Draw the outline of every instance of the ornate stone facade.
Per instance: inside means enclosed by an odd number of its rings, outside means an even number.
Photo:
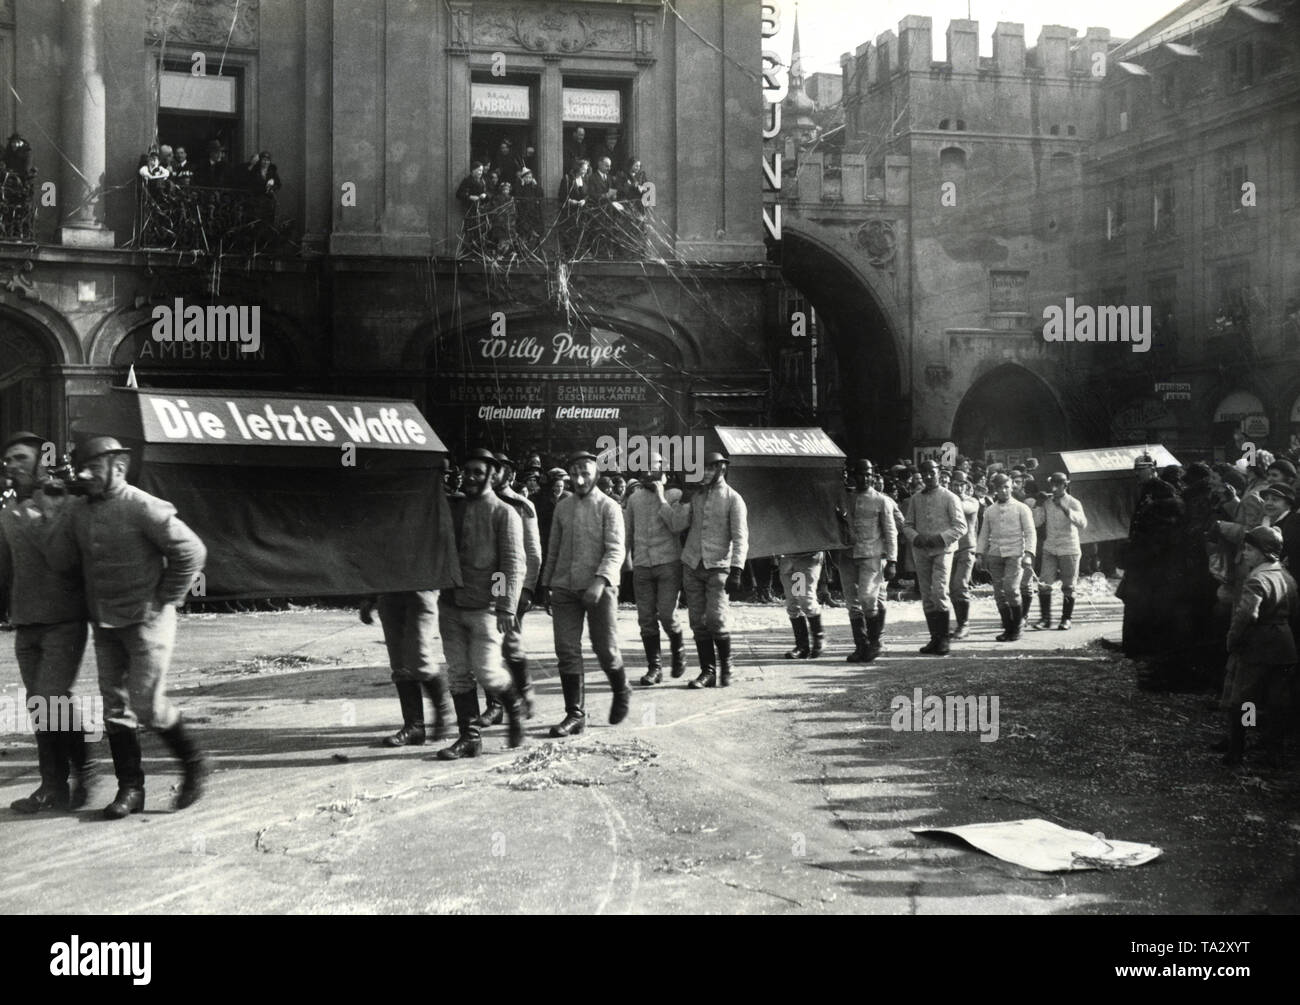
[[[151,42],[187,43],[204,46],[255,49],[259,46],[259,0],[154,0],[150,0],[145,37]]]

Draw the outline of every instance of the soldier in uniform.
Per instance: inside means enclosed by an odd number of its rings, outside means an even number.
[[[859,663],[872,661],[879,655],[885,618],[883,595],[887,583],[896,574],[899,529],[894,517],[896,505],[873,484],[873,468],[871,460],[861,459],[854,463],[852,471],[853,484],[845,505],[836,512],[847,525],[853,545],[839,553],[838,566],[845,603],[848,608],[854,648],[845,661]]]
[[[686,670],[683,635],[676,605],[682,588],[681,536],[671,528],[671,506],[681,499],[680,489],[664,489],[665,472],[663,459],[656,455],[652,462],[652,469],[631,493],[624,507],[627,564],[631,566],[640,632],[647,661],[647,671],[639,683],[645,687],[662,682],[660,625],[667,634],[670,642],[672,678],[681,678]]]
[[[15,628],[15,654],[26,695],[27,708],[34,720],[40,783],[35,793],[10,804],[16,812],[31,814],[47,809],[79,809],[86,804],[94,764],[88,755],[86,732],[75,722],[53,721],[56,708],[69,706],[87,639],[86,607],[80,569],[57,573],[47,562],[41,544],[45,532],[42,508],[47,471],[41,456],[47,440],[33,433],[21,432],[10,437],[3,449],[4,471],[16,491],[0,511],[0,587],[10,596],[9,617]]]
[[[951,476],[949,489],[959,497],[967,527],[966,531],[959,540],[953,563],[949,586],[956,623],[951,633],[952,639],[964,639],[968,633],[967,626],[972,595],[971,585],[975,560],[980,508],[978,500],[974,497],[970,480],[966,471],[959,467]]]
[[[611,686],[612,700],[609,722],[617,726],[628,715],[631,694],[616,636],[617,586],[625,555],[624,521],[620,507],[597,487],[598,457],[585,451],[570,456],[568,466],[573,492],[557,501],[541,582],[544,590],[548,591],[559,671],[565,702],[565,718],[550,730],[552,738],[580,734],[585,728],[585,670],[581,645],[584,620],[588,622],[592,646]]]
[[[459,734],[455,743],[437,753],[439,759],[448,760],[478,756],[481,751],[477,684],[499,701],[508,720],[507,747],[519,747],[524,741],[522,702],[502,661],[502,647],[495,636],[505,635],[517,626],[517,611],[526,569],[522,522],[513,508],[493,493],[490,482],[499,465],[492,452],[479,448],[469,453],[463,466],[463,497],[452,501],[452,513],[463,586],[439,591],[439,623]]]
[[[183,767],[183,776],[175,807],[182,810],[200,798],[207,771],[203,756],[175,706],[168,699],[165,686],[176,632],[176,607],[184,601],[207,556],[203,542],[176,515],[175,507],[127,483],[128,450],[112,437],[90,438],[78,453],[78,477],[84,479],[89,494],[76,498],[45,496],[52,505],[46,552],[52,569],[69,570],[81,564],[92,623],[100,689],[105,707],[105,724],[119,786],[115,799],[104,809],[105,818],[120,819],[144,810],[145,790],[138,725],[154,729]]]
[[[918,466],[923,488],[907,498],[903,535],[912,546],[916,565],[917,584],[930,634],[930,642],[919,651],[928,655],[946,655],[949,651],[950,612],[948,605],[948,585],[953,557],[957,544],[967,529],[961,499],[938,484],[938,467],[933,460],[926,459]]]
[[[522,619],[531,608],[542,559],[540,530],[536,511],[532,503],[512,487],[515,476],[515,464],[505,453],[495,453],[498,467],[492,479],[493,488],[498,497],[514,508],[522,522],[526,566],[515,625],[503,636],[502,650],[515,690],[521,700],[524,719],[531,719],[533,712],[533,688],[528,669],[528,659],[522,645]],[[504,716],[504,709],[489,692],[486,696],[486,707],[477,724],[482,728],[500,725]]]
[[[434,739],[442,739],[449,729],[454,714],[446,680],[436,660],[434,641],[437,635],[437,591],[410,591],[384,594],[362,605],[360,616],[363,623],[372,624],[372,610],[377,608],[387,650],[393,682],[397,691],[403,719],[403,727],[383,741],[386,746],[393,747],[422,745],[426,739],[423,698],[427,692],[434,711]]]
[[[1082,504],[1068,493],[1069,477],[1061,471],[1049,475],[1050,497],[1033,511],[1036,526],[1044,527],[1044,535],[1039,593],[1040,620],[1033,628],[1040,630],[1051,629],[1051,586],[1059,573],[1061,581],[1062,611],[1059,630],[1070,629],[1081,553],[1079,533],[1088,526]]]
[[[820,606],[817,595],[817,585],[822,573],[824,554],[819,552],[779,555],[778,570],[785,595],[786,612],[791,621],[795,642],[794,647],[784,655],[788,659],[818,658],[823,652],[824,636]]]
[[[995,502],[985,511],[977,542],[977,550],[983,557],[985,567],[993,580],[995,601],[1002,619],[1004,632],[996,637],[996,641],[1017,641],[1020,637],[1022,620],[1020,583],[1026,569],[1031,570],[1037,539],[1032,512],[1028,506],[1012,497],[1011,481],[1005,474],[997,473],[991,481]]]
[[[1224,764],[1239,764],[1244,754],[1246,703],[1254,703],[1268,763],[1279,767],[1283,754],[1286,679],[1297,660],[1297,649],[1290,625],[1296,620],[1300,605],[1295,578],[1278,562],[1284,545],[1281,532],[1276,527],[1258,527],[1248,532],[1242,546],[1245,564],[1250,570],[1235,607],[1227,640],[1228,666],[1222,697],[1222,707],[1228,727]]]
[[[691,625],[701,666],[701,674],[687,686],[693,689],[730,686],[731,672],[731,642],[728,623],[728,595],[738,592],[748,549],[747,509],[742,497],[726,483],[727,458],[719,452],[710,452],[705,458],[703,487],[698,488],[689,502],[679,502],[672,507],[672,529],[688,531],[682,554],[683,580]]]

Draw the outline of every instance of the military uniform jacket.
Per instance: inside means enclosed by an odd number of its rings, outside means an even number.
[[[128,484],[120,483],[118,489],[104,499],[70,498],[61,514],[49,524],[46,553],[52,569],[69,570],[81,563],[90,618],[98,625],[115,629],[151,620],[163,606],[183,603],[206,558],[206,548],[196,534],[176,516],[175,506]]]
[[[1024,554],[1033,555],[1036,549],[1037,538],[1032,511],[1023,503],[1012,498],[1004,503],[996,502],[985,511],[984,519],[979,531],[977,549],[980,554],[1006,558],[1019,557]]]
[[[615,588],[619,584],[625,556],[625,541],[623,515],[617,503],[596,486],[584,497],[571,492],[556,503],[548,545],[548,552],[541,580],[543,586],[580,592],[590,587],[599,575]]]
[[[642,487],[635,490],[623,508],[628,559],[630,567],[646,568],[680,561],[682,549],[679,531],[673,530],[671,506],[682,497],[679,489],[666,489],[663,503],[652,489]],[[665,506],[670,507],[665,514]]]
[[[1033,510],[1035,525],[1045,527],[1044,550],[1058,556],[1082,556],[1079,532],[1087,528],[1087,520],[1081,503],[1067,492],[1059,502],[1054,498],[1047,499]]]
[[[498,613],[514,615],[518,605],[526,567],[524,553],[522,522],[513,508],[489,489],[477,498],[462,497],[450,499],[463,586],[441,591],[440,601],[466,610],[481,610],[494,607]]]
[[[1277,561],[1266,561],[1254,569],[1246,579],[1234,610],[1228,636],[1228,651],[1249,663],[1269,665],[1289,665],[1297,662],[1297,650],[1289,623],[1297,618],[1300,606],[1295,579]]]
[[[498,492],[499,497],[513,508],[522,521],[524,551],[526,566],[522,588],[531,591],[535,590],[540,571],[542,556],[539,519],[535,507],[530,500],[507,485],[502,487]]]
[[[956,550],[957,543],[966,533],[967,525],[960,498],[952,492],[941,487],[925,490],[908,497],[905,506],[906,517],[903,532],[917,554],[935,555]],[[940,535],[944,542],[942,547],[919,547],[914,542],[918,534],[925,535]]]
[[[743,566],[748,552],[747,508],[742,496],[723,481],[698,492],[689,503],[678,503],[664,508],[671,513],[671,526],[678,531],[688,529],[687,537],[682,551],[681,562],[689,568],[724,569]]]
[[[888,497],[870,488],[863,491],[849,492],[847,504],[848,521],[853,543],[852,554],[854,559],[877,558],[886,561],[897,561],[898,531]]]
[[[75,567],[66,571],[57,571],[49,565],[42,546],[47,529],[41,512],[33,498],[8,500],[0,512],[0,589],[9,589],[9,617],[13,624],[20,626],[86,620],[86,609],[81,570]]]

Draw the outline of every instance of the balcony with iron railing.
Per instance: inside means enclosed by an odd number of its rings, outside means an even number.
[[[21,172],[4,168],[0,174],[0,241],[32,243],[35,239],[35,219],[36,199],[35,170]]]
[[[636,200],[598,202],[591,200],[581,207],[558,199],[514,197],[474,205],[464,216],[455,252],[457,258],[498,264],[559,259],[570,262],[593,261],[636,261],[675,257],[673,240],[661,230],[653,209]]]
[[[277,203],[274,193],[232,188],[215,188],[179,184],[165,179],[140,183],[138,211],[133,246],[138,249],[216,255],[232,254],[253,255],[281,251],[287,246],[292,228],[291,223],[277,219]]]

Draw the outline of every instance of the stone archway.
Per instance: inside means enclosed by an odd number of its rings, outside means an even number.
[[[1009,449],[1024,449],[1038,454],[1064,448],[1067,442],[1068,426],[1064,412],[1052,391],[1041,378],[1022,366],[1007,363],[982,376],[965,394],[954,416],[951,437],[962,453],[981,458],[988,452]]]
[[[828,389],[831,403],[838,406],[842,424],[843,446],[851,456],[886,457],[910,452],[910,400],[904,375],[905,349],[896,320],[896,304],[881,283],[874,282],[849,258],[811,231],[795,226],[784,229],[780,262],[783,277],[806,297],[817,313],[826,345],[834,353],[839,386]],[[882,237],[893,238],[892,230]]]
[[[65,362],[56,340],[29,319],[6,309],[0,309],[0,428],[9,433],[21,430],[30,430],[60,440],[65,424],[64,390],[61,378],[51,375],[51,366]]]

